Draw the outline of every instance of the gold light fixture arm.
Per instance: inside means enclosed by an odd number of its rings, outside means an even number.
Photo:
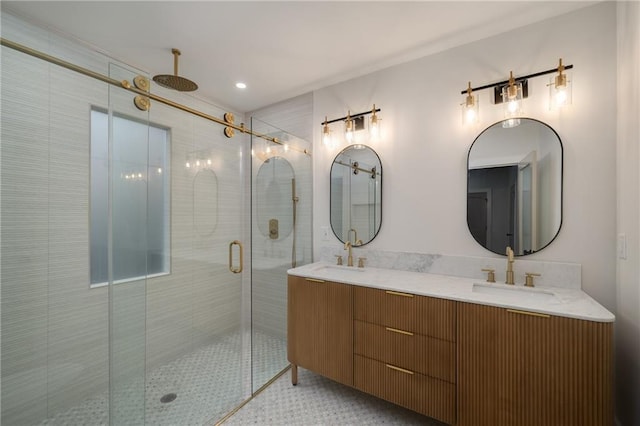
[[[373,108],[371,112],[372,116],[371,117],[371,124],[373,125],[377,125],[379,120],[378,116],[377,116],[375,104],[373,104]]]
[[[473,107],[475,103],[475,100],[472,94],[471,82],[469,81],[468,83],[467,94],[465,102],[466,107],[469,108]]]
[[[556,89],[560,87],[566,87],[567,85],[567,77],[564,73],[565,68],[562,62],[562,58],[560,58],[559,61],[559,65],[557,69],[558,73],[558,74],[555,79],[555,87]]]
[[[349,110],[345,121],[345,128],[347,132],[352,131],[353,129],[353,120],[352,120],[350,115],[350,111]]]
[[[515,80],[513,76],[513,71],[510,71],[510,76],[507,91],[507,95],[509,100],[515,99],[517,96],[517,87],[515,84]]]
[[[336,122],[340,122],[341,121],[346,122],[347,119],[350,119],[352,123],[354,119],[371,114],[380,112],[382,110],[379,108],[375,108],[375,104],[373,110],[370,110],[363,112],[355,114],[350,114],[350,110],[348,116],[337,118],[330,120],[327,121],[327,117],[325,115],[325,121],[319,124],[323,125],[328,125]],[[378,117],[377,118],[378,120],[382,120]]]
[[[550,74],[560,72],[559,67],[555,67],[555,68],[526,75],[518,78],[518,81],[524,81],[532,78]],[[481,90],[488,89],[505,86],[510,83],[510,79],[508,80],[502,81],[495,83],[488,84],[481,86],[471,88],[473,92],[477,92]],[[573,68],[573,65],[562,65],[562,71],[568,70]],[[468,88],[460,92],[463,95],[468,94]],[[513,75],[511,72],[511,76]]]

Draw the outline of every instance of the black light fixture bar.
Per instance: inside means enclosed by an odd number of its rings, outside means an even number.
[[[515,78],[515,81],[518,82],[532,78],[540,76],[558,72],[558,67],[552,69],[531,74]],[[473,88],[471,88],[472,92],[500,86],[500,87],[508,84],[510,80],[505,80],[503,81]],[[574,65],[568,65],[564,66],[565,71],[566,70],[572,69]],[[460,92],[464,95],[468,93],[468,88]]]
[[[366,115],[371,114],[375,111],[373,110],[368,111],[355,114],[352,114],[349,116],[352,120]],[[344,121],[348,118],[345,116],[340,118],[330,120],[330,121],[323,121],[319,124],[325,125],[323,124],[330,124],[335,122]],[[375,109],[376,113],[381,111],[379,108]]]

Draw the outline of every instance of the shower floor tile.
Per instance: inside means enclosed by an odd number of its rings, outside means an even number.
[[[242,336],[238,333],[226,335],[210,345],[153,370],[146,378],[144,411],[142,407],[142,386],[123,387],[114,398],[114,424],[138,425],[179,426],[213,424],[245,399],[252,385],[247,382],[249,375],[243,374],[249,366],[249,360],[241,358]],[[260,359],[256,360],[253,381],[259,387],[286,366],[286,341],[265,334],[253,332],[253,354],[260,354]],[[105,393],[88,399],[79,405],[45,420],[40,425],[109,425],[109,396]],[[161,397],[175,392],[176,397],[172,402],[162,403]]]

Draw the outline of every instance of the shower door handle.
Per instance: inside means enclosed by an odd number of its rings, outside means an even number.
[[[230,243],[229,248],[229,270],[233,273],[241,273],[243,270],[243,246],[241,242],[237,240],[235,240]],[[233,265],[233,246],[236,245],[239,247],[239,267],[235,268]]]

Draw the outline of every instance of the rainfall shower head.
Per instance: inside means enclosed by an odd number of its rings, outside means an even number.
[[[154,76],[153,79],[159,85],[167,88],[185,92],[190,91],[194,91],[198,89],[198,85],[194,82],[178,75],[178,57],[181,53],[180,50],[173,48],[172,53],[174,56],[174,75],[163,74]]]

